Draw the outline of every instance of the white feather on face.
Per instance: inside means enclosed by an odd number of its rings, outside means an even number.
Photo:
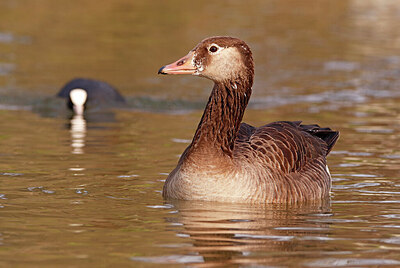
[[[196,72],[195,70],[194,75],[200,75],[200,74],[204,69],[203,62],[200,58],[200,60],[194,60],[197,58],[197,54],[195,51],[192,58],[192,62],[191,64],[196,68]]]
[[[240,72],[244,70],[245,68],[240,51],[235,47],[220,47],[214,43],[209,46],[207,58],[208,56],[209,58],[205,67],[202,60],[196,62],[196,67],[198,71],[198,75],[205,77],[218,82],[230,79],[236,78]],[[209,51],[213,46],[218,48],[216,52]]]

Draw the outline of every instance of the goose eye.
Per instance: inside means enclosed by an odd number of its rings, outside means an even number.
[[[218,49],[218,47],[216,46],[211,46],[209,49],[209,51],[213,53],[217,51]]]

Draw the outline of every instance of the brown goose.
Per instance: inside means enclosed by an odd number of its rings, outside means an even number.
[[[275,122],[257,128],[241,122],[243,115],[251,94],[254,74],[254,67],[251,50],[246,43],[238,39],[230,37],[211,37],[202,41],[184,57],[173,63],[160,68],[159,74],[191,74],[211,79],[215,83],[202,117],[191,143],[182,155],[176,168],[169,174],[163,189],[164,198],[191,200],[202,200],[228,202],[269,203],[289,203],[322,199],[329,196],[331,185],[331,178],[326,162],[326,157],[339,137],[339,132],[326,128],[321,128],[317,125],[302,125],[298,122]]]

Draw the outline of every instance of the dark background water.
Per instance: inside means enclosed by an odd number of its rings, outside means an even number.
[[[299,266],[327,267],[334,266],[400,266],[400,260],[400,135],[400,31],[400,5],[395,1],[235,1],[198,2],[182,1],[98,1],[2,0],[0,7],[0,265],[16,267],[27,266],[149,266],[185,264],[203,266],[235,266],[268,265],[276,267]],[[341,130],[341,138],[328,159],[334,181],[331,200],[318,206],[256,206],[194,202],[165,203],[160,194],[164,180],[193,135],[212,85],[209,81],[193,77],[161,77],[156,75],[158,68],[184,55],[203,38],[213,35],[232,35],[245,40],[253,50],[256,67],[254,92],[244,121],[256,125],[277,120],[301,120]],[[82,118],[71,118],[62,101],[54,97],[62,85],[74,77],[90,77],[107,81],[117,87],[129,102],[126,107],[102,113],[94,112]]]

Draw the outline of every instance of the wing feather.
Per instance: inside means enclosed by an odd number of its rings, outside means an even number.
[[[317,165],[313,162],[326,162],[324,160],[337,140],[339,133],[328,128],[321,128],[317,125],[301,125],[301,121],[287,122],[289,121],[282,121],[272,123],[256,128],[247,124],[243,123],[241,125],[235,147],[240,153],[237,155],[246,154],[262,154],[266,157],[251,158],[254,159],[260,159],[270,166],[280,166],[282,172],[287,173],[304,171],[304,168],[310,164]]]

